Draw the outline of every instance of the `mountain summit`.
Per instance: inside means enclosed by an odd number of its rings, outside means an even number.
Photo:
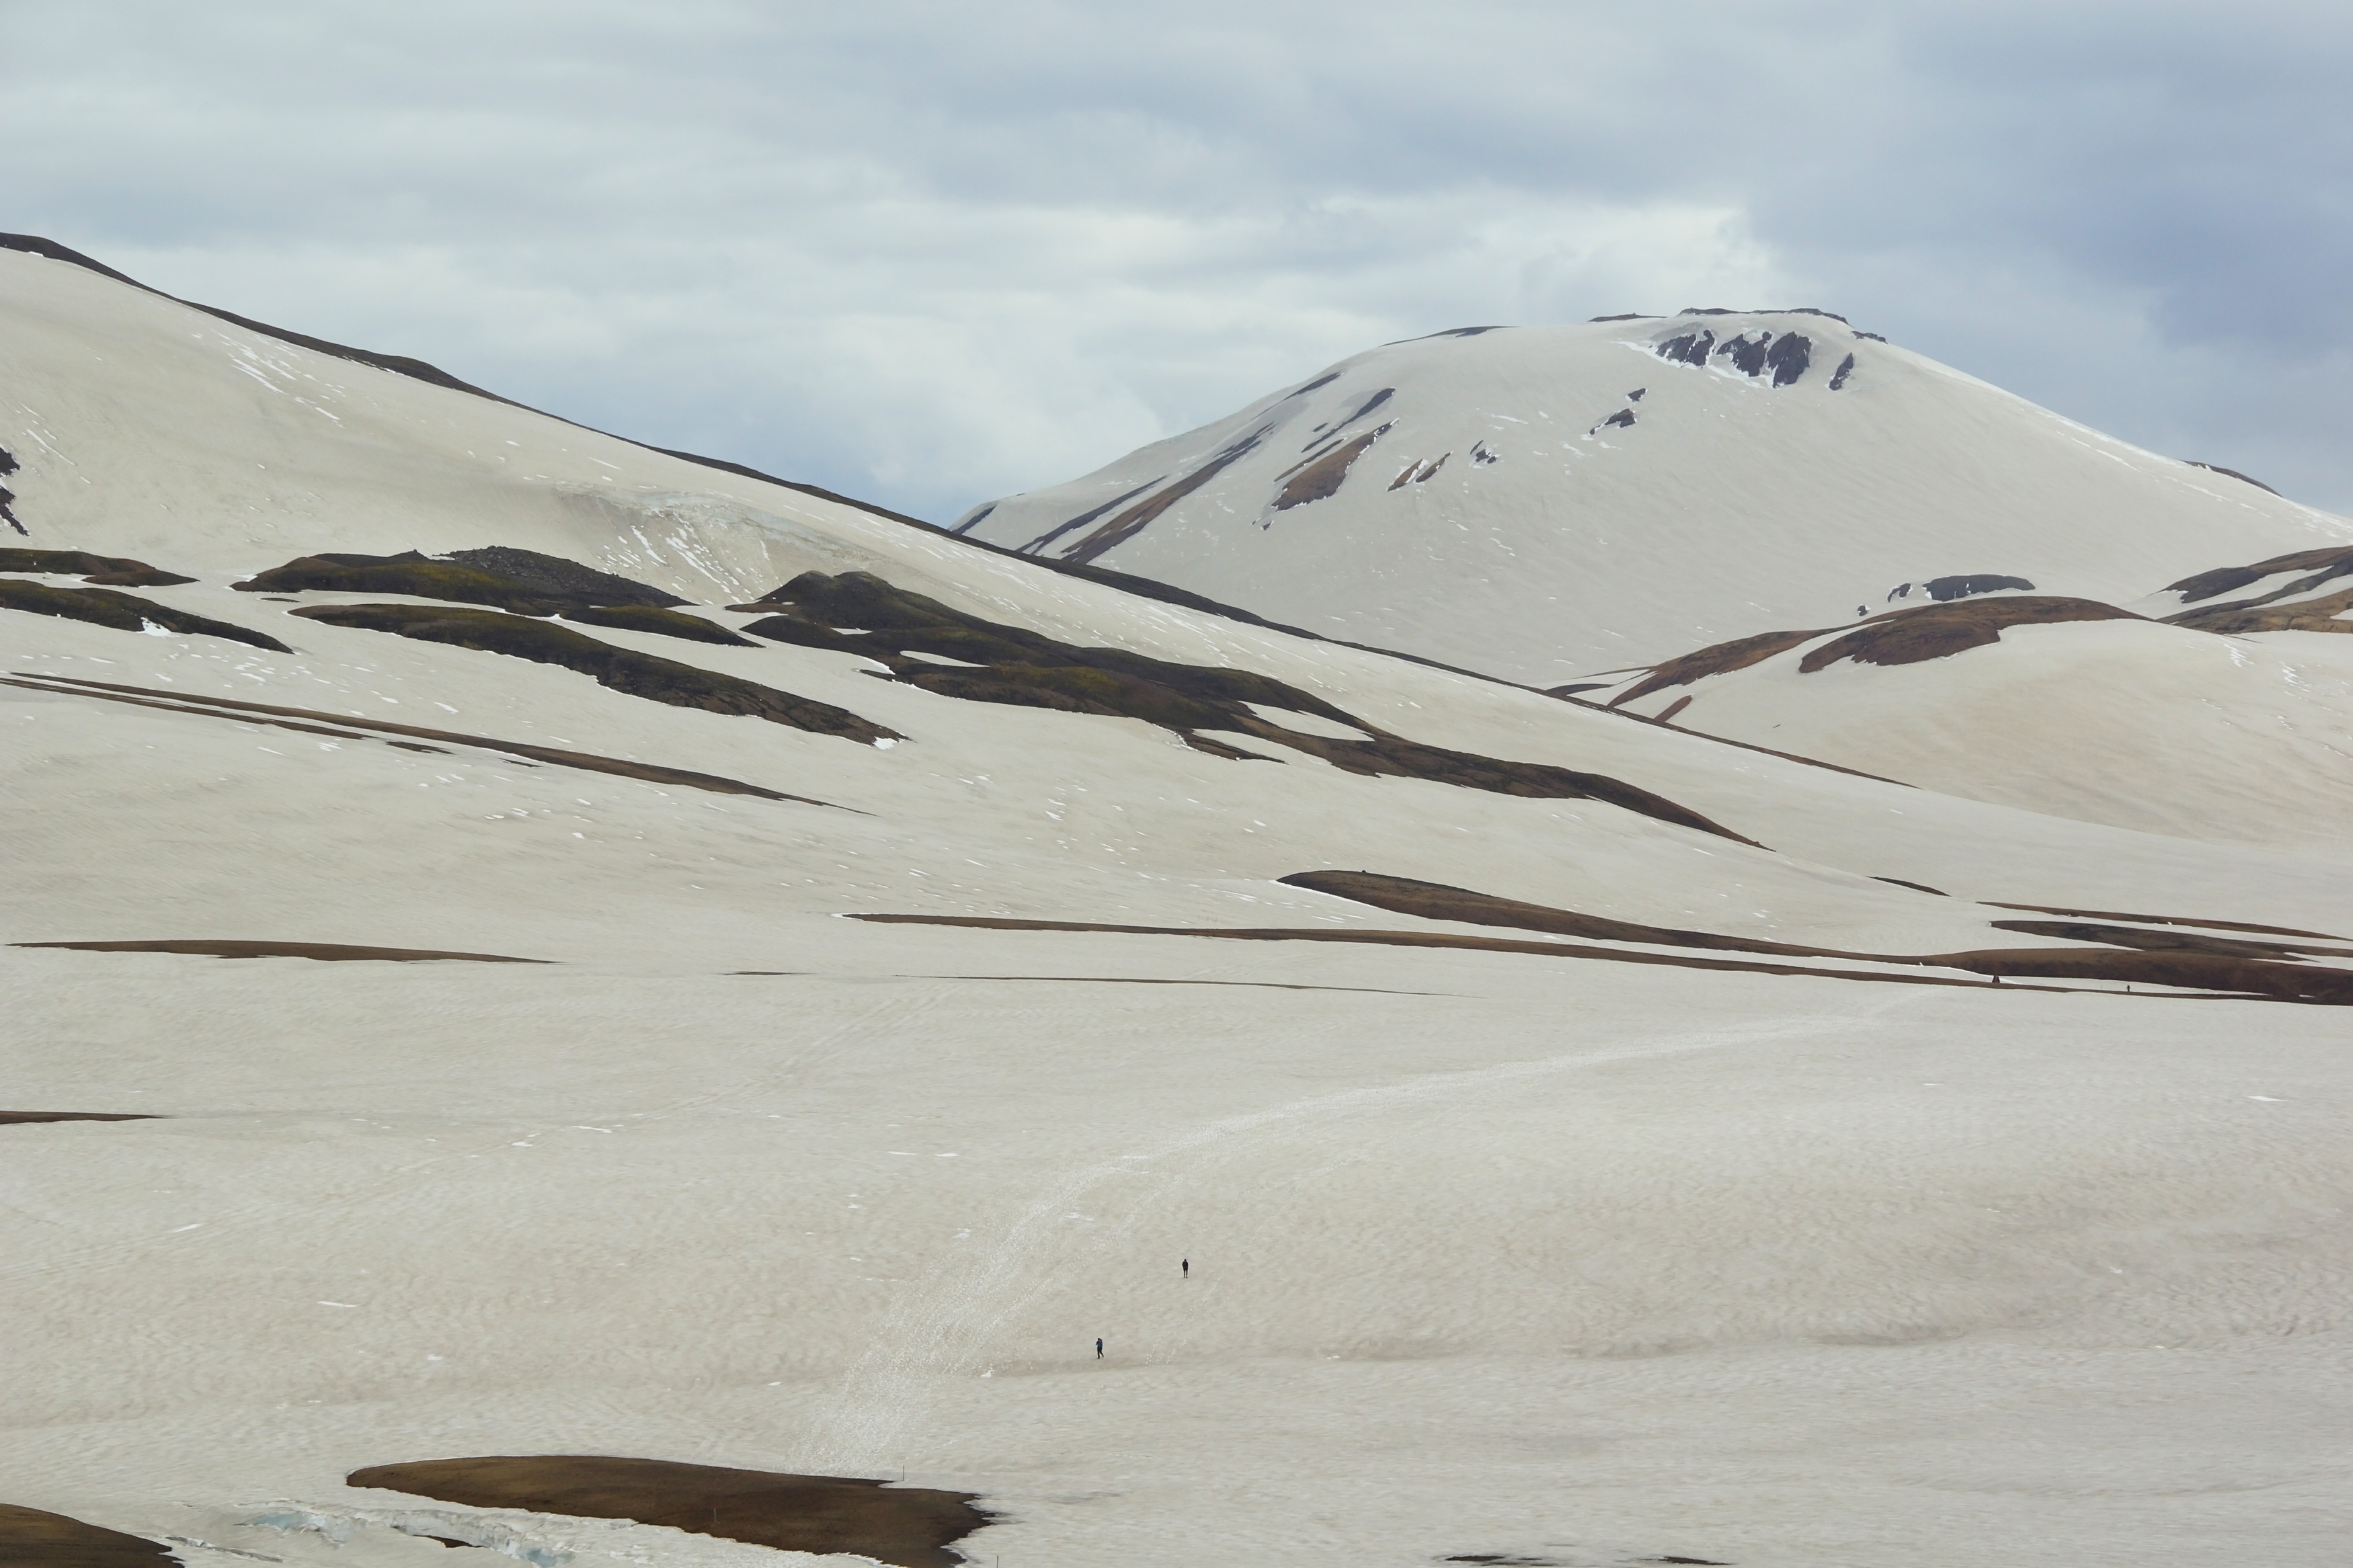
[[[1211,425],[1144,447],[1079,479],[977,506],[953,531],[1050,561],[1088,563],[1173,584],[1318,633],[1551,687],[1778,626],[1822,625],[1937,585],[1978,580],[2102,601],[2126,599],[2215,563],[2353,542],[2353,523],[2284,500],[2242,476],[2142,451],[1813,309],[1609,318],[1571,326],[1460,328],[1360,353]]]

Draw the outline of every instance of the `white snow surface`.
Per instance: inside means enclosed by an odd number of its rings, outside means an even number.
[[[1442,333],[1361,353],[1212,425],[1141,448],[1081,479],[977,507],[957,524],[985,542],[1154,578],[1319,635],[1419,655],[1548,688],[1761,631],[1832,624],[1885,605],[1892,589],[1936,576],[1987,574],[2024,577],[2042,592],[2120,603],[2209,567],[2353,541],[2353,524],[2218,472],[2130,446],[1820,312],[1757,310]],[[1379,430],[1330,496],[1280,505],[1303,458]],[[1722,345],[1802,337],[1809,363],[1791,381],[1769,365],[1745,374]],[[1694,365],[1658,352],[1704,331],[1716,347]],[[1182,489],[1138,528],[1110,526]]]
[[[2348,1520],[2349,1080],[2338,1010],[2063,988],[1939,987],[1440,950],[862,923],[858,911],[1525,935],[1401,917],[1275,882],[1291,871],[1363,868],[1623,919],[1884,953],[2043,943],[1989,928],[1987,899],[2350,931],[2342,838],[2290,845],[1858,777],[1459,674],[1131,597],[885,519],[245,331],[68,265],[0,251],[0,430],[30,545],[137,557],[200,580],[138,595],[281,637],[294,655],[1,611],[0,707],[9,847],[0,942],[243,937],[510,953],[544,965],[237,960],[0,946],[7,1109],[149,1112],[164,1120],[0,1127],[0,1310],[9,1329],[0,1498],[172,1542],[187,1563],[446,1564],[439,1532],[540,1564],[756,1564],[776,1553],[671,1530],[438,1504],[343,1485],[357,1466],[464,1455],[575,1451],[894,1479],[977,1492],[1000,1517],[963,1550],[1022,1568],[1510,1560],[1604,1568],[1683,1556],[1766,1568],[2333,1564]],[[858,571],[1063,639],[1261,671],[1411,740],[1614,776],[1704,813],[1757,847],[1609,807],[1203,753],[1145,721],[956,700],[866,675],[867,659],[786,646],[730,648],[595,627],[597,637],[841,705],[908,737],[888,750],[619,695],[563,668],[305,620],[227,584],[300,553],[540,549],[673,589],[713,616],[804,570]],[[1871,505],[1906,421],[1967,417],[1985,437],[1929,518],[1891,508],[1886,554],[2088,593],[2337,539],[2337,522],[2117,446],[1902,353],[1864,342],[1850,386],[1765,388],[1635,353],[1656,322],[1409,344],[1399,361],[1521,354],[1528,395],[1461,429],[1392,430],[1356,479],[1488,440],[1473,486],[1549,469],[1604,495],[1757,500],[1759,529],[1811,488],[1826,512]],[[1513,674],[1590,667],[1620,627],[1630,664],[1885,592],[1874,544],[1838,560],[1756,551],[1722,510],[1658,502],[1497,575],[1496,616],[1563,595],[1560,648]],[[1320,556],[1300,541],[1350,514],[1347,489],[1200,551],[1231,575],[1186,584],[1328,631],[1275,590],[1345,581],[1377,590],[1340,630],[1488,666],[1407,612],[1431,549],[1389,533]],[[786,803],[82,699],[54,677],[279,704],[646,760],[835,804]],[[1649,385],[1640,423],[1569,457],[1611,402],[1560,390]],[[1412,523],[1512,557],[1423,489]],[[1657,570],[1608,591],[1604,536]],[[1206,514],[1168,515],[1137,540],[1210,540]],[[2319,797],[2319,773],[2245,808],[2258,817]],[[2092,502],[2109,467],[2147,507]],[[1656,428],[1676,459],[1627,456]]]

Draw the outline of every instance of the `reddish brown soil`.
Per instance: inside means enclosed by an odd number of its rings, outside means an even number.
[[[0,1125],[16,1125],[82,1121],[121,1121],[133,1120],[162,1119],[149,1114],[48,1111],[0,1111]],[[0,1561],[5,1561],[5,1554],[0,1554]]]
[[[1705,677],[1747,668],[1836,628],[1762,633],[1699,649],[1656,665],[1646,679],[1609,703],[1613,708],[1671,687],[1687,684]]]
[[[552,961],[470,952],[256,940],[176,939],[147,941],[106,941],[16,942],[13,947],[33,949],[66,949],[89,952],[171,953],[230,958],[290,957],[328,962],[351,961],[421,962],[455,961],[509,963],[546,963]]]
[[[1338,491],[1355,462],[1392,426],[1385,424],[1290,471],[1274,502],[1274,510],[1280,511],[1330,497]]]
[[[14,1568],[147,1568],[176,1561],[164,1545],[65,1516],[16,1505],[0,1504],[0,1563]]]
[[[2001,631],[2011,626],[2143,618],[2110,605],[2074,597],[2024,596],[1973,599],[1920,607],[1877,618],[1807,653],[1799,664],[1800,673],[1812,673],[1841,659],[1879,666],[1896,666],[1939,658],[1998,641]]]
[[[857,1554],[906,1568],[958,1568],[967,1560],[951,1550],[955,1542],[993,1521],[975,1505],[977,1494],[888,1486],[879,1480],[756,1471],[647,1459],[587,1456],[523,1456],[459,1458],[370,1467],[350,1473],[346,1483],[356,1488],[376,1488],[467,1505],[594,1518],[623,1519],[790,1552]]]
[[[256,723],[352,739],[366,738],[354,731],[414,737],[484,749],[543,763],[721,794],[748,795],[782,802],[831,806],[832,803],[777,792],[733,779],[628,760],[426,728],[227,699],[69,678],[16,672],[0,679],[1,684],[188,714]]]
[[[2140,984],[2278,1000],[2353,1005],[2353,973],[2217,950],[2211,938],[2160,947],[2146,944],[2136,932],[2133,947],[1996,949],[1920,954],[1859,952],[1652,926],[1493,897],[1461,889],[1366,872],[1320,871],[1285,877],[1282,882],[1419,918],[1546,931],[1594,941],[1957,970],[1986,975]],[[1402,931],[1377,931],[1305,928],[1173,928],[986,918],[868,914],[852,918],[884,922],[998,929],[1185,935],[1231,940],[1327,942],[1509,952],[1547,956],[1895,983],[1960,984],[1958,980],[1624,951],[1620,949]]]
[[[324,624],[375,631],[552,665],[588,676],[607,689],[660,703],[730,716],[747,716],[815,733],[866,743],[904,738],[845,709],[723,673],[620,647],[544,621],[502,611],[383,604],[305,606],[290,614]]]
[[[2014,910],[2096,921],[2127,921],[2142,925],[2197,927],[2215,931],[2229,931],[2330,941],[2353,941],[2332,933],[2221,920],[2153,915],[1986,900],[1987,907]]]

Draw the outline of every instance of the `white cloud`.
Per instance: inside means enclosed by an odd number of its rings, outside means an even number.
[[[1157,16],[1107,4],[613,5],[431,0],[364,13],[299,4],[69,5],[14,6],[0,94],[14,195],[0,226],[49,234],[169,290],[321,335],[417,355],[521,400],[659,444],[702,449],[940,518],[997,491],[1060,480],[1379,342],[1448,326],[1716,304],[1819,304],[2127,437],[2245,468],[2322,504],[2353,502],[2341,376],[2353,321],[2334,263],[2349,234],[2337,99],[2353,58],[2347,23],[2314,6],[1994,5],[1911,11],[1840,3],[1754,5],[1200,4]]]

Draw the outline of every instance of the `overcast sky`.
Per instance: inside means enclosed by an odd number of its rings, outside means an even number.
[[[738,460],[942,521],[1001,492],[1060,481],[1382,342],[1464,323],[1556,321],[1697,305],[1817,305],[2065,414],[2161,451],[2240,468],[2301,500],[2353,512],[2353,5],[2284,3],[1575,3],[917,4],[407,0],[402,5],[0,0],[0,228],[51,237],[166,290],[326,338],[420,357],[517,400],[637,438]]]

